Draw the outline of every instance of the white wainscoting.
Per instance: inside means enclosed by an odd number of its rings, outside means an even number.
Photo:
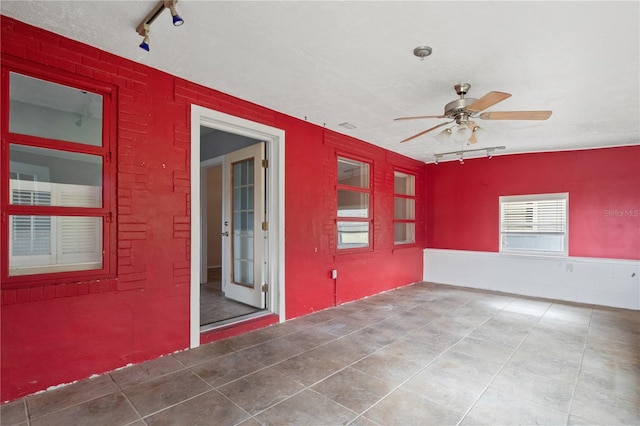
[[[425,249],[423,279],[429,282],[497,291],[521,295],[631,309],[640,310],[640,261],[592,258],[512,255],[499,253],[436,249]]]

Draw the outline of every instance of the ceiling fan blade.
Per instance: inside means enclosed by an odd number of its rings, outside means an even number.
[[[440,115],[432,115],[430,116],[421,116],[405,117],[395,118],[394,121],[407,120],[420,119],[439,118],[446,118],[446,116]]]
[[[491,91],[477,100],[467,107],[467,111],[476,112],[482,111],[512,96],[510,94],[502,92]]]
[[[546,120],[552,115],[552,111],[506,111],[502,112],[487,112],[480,114],[479,118],[487,120]]]
[[[451,123],[452,122],[445,122],[440,124],[421,132],[399,142],[401,143],[409,141],[425,134],[440,127],[444,126]]]

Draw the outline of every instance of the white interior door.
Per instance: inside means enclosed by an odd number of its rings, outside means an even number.
[[[264,155],[264,141],[225,155],[224,168],[228,191],[225,200],[225,210],[222,234],[225,247],[224,266],[223,271],[225,296],[243,303],[265,309],[265,298],[262,291],[264,268],[266,231],[261,230],[265,214],[264,204],[265,193],[264,170],[262,166]]]

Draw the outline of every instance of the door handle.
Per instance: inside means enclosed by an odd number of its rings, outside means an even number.
[[[228,237],[229,236],[229,232],[227,231],[223,232],[222,231],[221,235],[224,236]]]

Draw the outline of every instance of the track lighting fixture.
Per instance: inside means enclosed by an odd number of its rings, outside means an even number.
[[[435,154],[435,164],[437,165],[439,162],[439,160],[448,155],[454,155],[459,156],[458,160],[460,164],[464,164],[464,155],[469,153],[476,152],[480,152],[484,151],[488,159],[492,159],[492,153],[497,150],[505,149],[505,146],[494,146],[496,147],[491,147],[478,149],[468,150],[453,151],[449,152]]]
[[[136,32],[140,35],[144,37],[143,42],[138,46],[146,51],[150,51],[149,36],[150,26],[166,7],[171,11],[173,26],[180,26],[185,22],[178,14],[176,10],[176,4],[178,0],[160,0],[151,11],[140,23],[136,28]]]

